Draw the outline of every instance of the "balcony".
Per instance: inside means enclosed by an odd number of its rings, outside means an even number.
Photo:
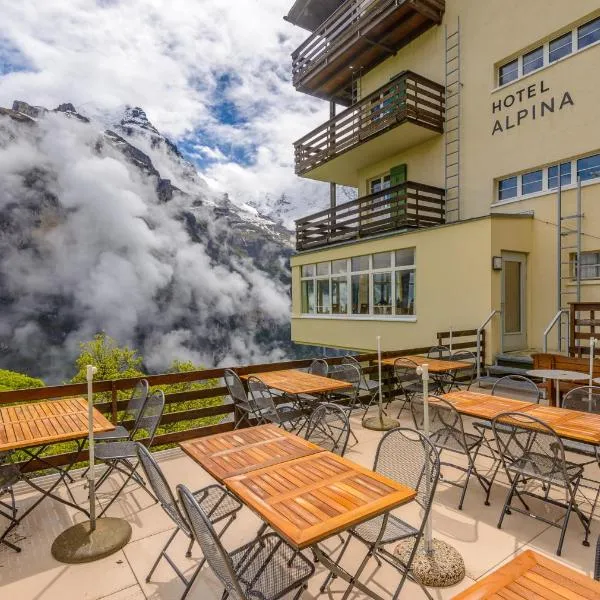
[[[296,247],[298,251],[321,247],[340,242],[361,239],[379,234],[408,229],[426,228],[445,223],[445,193],[443,189],[413,182],[407,182],[322,211],[296,221]]]
[[[313,33],[292,55],[293,83],[297,90],[347,106],[352,103],[352,84],[354,77],[370,70],[433,26],[441,23],[445,8],[445,0],[347,0],[326,20]]]
[[[345,185],[357,186],[359,169],[443,133],[445,110],[445,90],[443,86],[409,71],[404,71],[388,83],[295,142],[295,157],[296,173],[315,179],[334,182]]]

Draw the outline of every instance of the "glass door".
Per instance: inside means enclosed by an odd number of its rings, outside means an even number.
[[[518,253],[503,253],[502,284],[502,298],[503,348],[509,351],[527,349],[526,299],[526,255]]]

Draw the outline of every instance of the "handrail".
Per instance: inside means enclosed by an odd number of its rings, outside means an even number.
[[[550,332],[564,313],[569,313],[568,309],[562,309],[558,311],[544,331],[543,338],[543,352],[546,353],[548,344],[547,343],[548,336]],[[559,345],[558,349],[560,353],[562,345],[562,341],[563,340],[559,339]],[[567,329],[567,335],[569,335],[569,329]],[[569,328],[569,325],[566,326]]]
[[[501,314],[501,310],[496,309],[491,312],[487,318],[477,330],[477,337],[476,341],[477,345],[477,381],[479,382],[481,375],[481,334],[487,325],[496,314]]]

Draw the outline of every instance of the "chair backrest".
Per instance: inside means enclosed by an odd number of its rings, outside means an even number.
[[[210,521],[190,491],[186,486],[179,484],[177,490],[183,511],[186,516],[191,528],[193,536],[200,546],[204,557],[232,600],[247,600],[238,581],[230,556],[225,550]]]
[[[536,403],[540,403],[541,391],[533,381],[525,376],[517,375],[506,375],[496,381],[492,388],[491,394],[510,398],[517,395],[519,399],[525,400]]]
[[[462,350],[454,353],[450,356],[452,361],[463,362],[468,363],[470,366],[456,371],[454,375],[454,380],[464,385],[468,385],[470,387],[474,380],[476,375],[477,358],[475,354],[469,351]]]
[[[148,396],[149,390],[149,385],[147,379],[141,379],[136,384],[133,390],[125,410],[125,414],[122,421],[132,420],[136,423],[140,413]]]
[[[451,352],[448,346],[439,345],[430,348],[426,357],[441,360],[449,360],[451,357]]]
[[[225,369],[224,376],[225,383],[232,401],[235,404],[239,402],[247,404],[248,402],[248,398],[242,382],[237,374],[233,371],[229,369]]]
[[[329,376],[334,379],[351,383],[354,394],[357,395],[359,391],[362,375],[360,368],[355,365],[349,364],[340,364],[330,368]]]
[[[403,389],[407,386],[412,384],[419,383],[421,379],[416,370],[418,366],[415,362],[407,358],[400,357],[394,361],[394,376],[399,387]]]
[[[323,359],[314,359],[309,366],[307,372],[310,374],[326,377],[328,376],[329,367],[327,362]]]
[[[150,451],[143,444],[137,443],[136,446],[137,455],[150,486],[163,509],[176,525],[188,535],[191,535],[190,528],[185,518],[181,512],[175,498],[163,473]]]
[[[462,418],[454,406],[442,398],[432,395],[429,398],[429,423],[430,439],[435,446],[442,447],[448,447],[456,450],[461,448],[467,453],[467,446]],[[423,398],[415,397],[411,403],[411,410],[414,423],[417,429],[423,430],[424,426],[425,410]]]
[[[306,439],[318,445],[323,448],[339,455],[343,456],[346,450],[350,432],[350,423],[346,411],[340,406],[330,403],[322,403],[312,413],[309,419],[305,435]]]
[[[542,477],[546,475],[551,479],[567,485],[570,480],[567,472],[563,442],[549,425],[543,421],[524,412],[506,412],[498,415],[492,420],[492,427],[501,459],[506,469],[510,467],[517,469],[521,466],[527,466],[529,471],[533,471]],[[556,477],[556,473],[560,473],[563,477]]]
[[[165,400],[164,393],[160,390],[156,390],[149,395],[139,415],[136,425],[130,439],[136,439],[146,446],[150,446],[153,440],[160,422],[164,410]],[[146,436],[140,440],[135,435],[142,431],[146,432]]]
[[[274,419],[276,422],[280,422],[276,406],[270,389],[258,376],[250,376],[247,381],[248,387],[248,397],[251,406],[257,417],[266,411],[270,418]]]
[[[410,428],[400,428],[392,430],[384,434],[378,446],[374,463],[374,470],[388,477],[417,491],[416,501],[424,509],[423,522],[425,522],[433,500],[440,473],[440,459],[437,451],[431,442],[420,432]],[[429,481],[426,475],[429,474]]]
[[[571,390],[564,396],[562,406],[564,408],[576,410],[584,412],[596,413],[600,414],[600,386],[581,386]]]

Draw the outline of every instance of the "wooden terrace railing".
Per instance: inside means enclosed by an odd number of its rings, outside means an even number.
[[[319,212],[296,221],[296,247],[298,251],[320,247],[344,241],[360,239],[379,234],[411,228],[425,228],[445,223],[445,193],[444,189],[413,182],[407,182]]]
[[[302,174],[404,123],[412,123],[443,134],[445,113],[445,90],[443,86],[409,71],[404,71],[388,83],[318,127],[295,143],[295,157],[296,173]]]

